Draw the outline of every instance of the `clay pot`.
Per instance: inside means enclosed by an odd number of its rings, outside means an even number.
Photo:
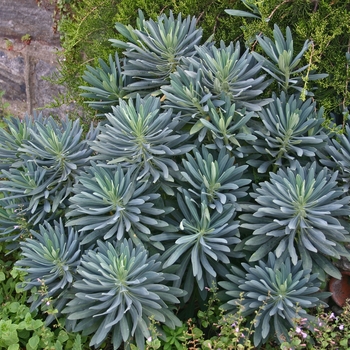
[[[331,278],[329,282],[329,290],[332,294],[332,298],[337,305],[341,307],[345,305],[347,299],[350,299],[350,271],[341,271],[342,277],[339,281],[339,279]]]

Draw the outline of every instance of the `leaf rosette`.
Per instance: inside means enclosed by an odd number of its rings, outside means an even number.
[[[204,301],[207,295],[207,289],[215,283],[218,275],[225,275],[227,272],[226,264],[230,264],[230,257],[238,257],[232,250],[240,242],[239,235],[239,222],[234,220],[235,214],[235,208],[232,203],[228,203],[222,206],[222,210],[220,213],[216,210],[211,210],[205,197],[202,197],[200,204],[192,199],[188,191],[183,190],[182,194],[178,194],[177,199],[179,211],[173,213],[175,219],[170,221],[172,225],[179,228],[181,232],[175,233],[164,233],[152,236],[152,240],[166,242],[167,248],[162,255],[164,262],[164,268],[170,267],[174,264],[179,264],[176,269],[176,274],[181,278],[176,282],[176,286],[183,286],[187,294],[186,298],[189,299],[194,289],[195,281],[198,287],[199,292]]]
[[[251,154],[253,159],[249,159],[247,163],[257,168],[259,173],[265,173],[272,165],[274,170],[283,165],[293,167],[296,161],[306,164],[311,158],[316,156],[316,152],[327,144],[327,136],[322,125],[324,121],[323,114],[324,110],[322,107],[316,112],[316,104],[311,98],[303,102],[298,95],[293,95],[289,96],[282,92],[279,98],[273,93],[273,102],[266,106],[263,110],[258,113],[263,125],[260,129],[255,130],[254,135],[258,136],[256,141],[248,142],[253,146],[249,149],[242,146],[241,151]]]
[[[30,235],[29,229],[34,226],[28,222],[29,215],[20,209],[26,205],[25,200],[11,199],[13,200],[7,198],[11,196],[7,193],[3,193],[5,198],[1,199],[0,214],[0,242],[7,242],[6,247],[7,249],[12,250],[19,248],[19,241]]]
[[[19,148],[29,140],[31,140],[33,133],[30,131],[32,130],[36,132],[35,120],[45,122],[45,118],[42,117],[43,114],[35,115],[32,119],[27,113],[23,119],[12,117],[8,119],[4,119],[5,127],[0,129],[0,169],[9,170],[10,167],[14,167],[18,166],[16,162],[20,160],[21,151],[20,153]]]
[[[332,259],[349,258],[350,254],[344,246],[345,243],[350,241],[349,233],[342,224],[342,218],[350,215],[350,197],[344,195],[344,191],[337,183],[337,171],[330,174],[327,168],[318,169],[315,162],[304,167],[296,162],[296,169],[281,169],[275,174],[270,172],[270,181],[262,182],[251,195],[257,204],[250,205],[253,214],[244,214],[240,216],[243,222],[242,227],[253,231],[252,236],[245,241],[246,248],[256,251],[250,256],[250,261],[258,261],[273,250],[278,257],[288,253],[295,265],[299,257],[302,261],[304,269],[312,269],[320,274],[320,278],[324,280],[327,274],[341,279],[340,271],[332,264]]]
[[[254,111],[261,110],[261,107],[270,101],[270,99],[260,100],[254,99],[258,96],[261,95],[271,82],[266,80],[264,75],[260,74],[262,65],[256,61],[252,54],[247,50],[241,54],[240,42],[230,43],[227,47],[222,41],[219,48],[213,45],[208,46],[204,45],[200,46],[196,46],[197,53],[196,57],[187,61],[193,62],[194,70],[201,69],[203,72],[203,83],[213,95],[215,99],[224,99],[224,97],[229,97],[232,103],[236,104],[237,108],[245,108],[250,111]],[[198,63],[195,65],[196,59]]]
[[[230,155],[224,148],[217,154],[210,153],[204,146],[200,150],[194,150],[194,158],[189,152],[186,156],[187,160],[183,160],[184,171],[181,172],[182,177],[187,181],[190,186],[185,187],[193,196],[197,200],[205,196],[209,207],[216,210],[221,214],[223,210],[223,206],[227,203],[231,203],[235,205],[236,209],[240,208],[237,199],[247,196],[247,190],[251,180],[244,178],[243,174],[247,170],[248,165],[239,166],[235,164],[235,158]]]
[[[39,232],[31,230],[32,238],[28,238],[20,243],[22,254],[22,258],[15,263],[20,269],[26,272],[24,283],[24,290],[29,290],[36,286],[37,291],[27,300],[32,303],[31,310],[37,309],[44,300],[53,304],[53,307],[61,311],[67,302],[68,291],[74,280],[77,267],[80,263],[81,253],[80,243],[77,232],[71,228],[65,229],[62,219],[52,225],[47,222],[39,226]],[[47,324],[51,322],[55,319],[55,315],[49,315],[46,320]]]
[[[48,175],[53,176],[53,183],[66,181],[73,182],[73,178],[84,166],[88,165],[88,159],[93,152],[87,142],[94,140],[97,134],[97,130],[92,127],[86,135],[86,140],[82,139],[83,130],[79,119],[73,121],[66,118],[58,122],[51,117],[48,117],[43,124],[39,119],[35,124],[36,130],[32,131],[32,140],[29,140],[18,149],[22,152],[22,159],[34,162],[47,171]]]
[[[93,159],[105,162],[110,165],[116,164],[120,164],[126,167],[135,167],[141,169],[138,176],[138,180],[149,174],[153,177],[154,182],[161,178],[167,181],[174,181],[171,172],[179,170],[177,163],[173,159],[175,156],[184,154],[194,147],[183,143],[188,139],[188,135],[178,133],[177,130],[179,121],[173,118],[172,111],[160,112],[160,99],[151,96],[143,99],[138,95],[135,100],[129,99],[128,103],[122,100],[119,101],[119,105],[113,108],[113,112],[106,115],[109,122],[101,126],[97,140],[91,143],[91,148],[98,153]]]
[[[58,218],[61,214],[67,203],[65,200],[66,194],[72,190],[68,187],[54,180],[55,175],[51,174],[44,168],[29,160],[25,160],[20,168],[10,168],[9,171],[3,170],[3,178],[0,182],[0,190],[7,193],[7,197],[0,198],[0,202],[6,208],[13,208],[18,218],[25,217],[28,222],[34,226],[46,220],[49,221]],[[10,200],[11,204],[6,203]]]
[[[100,58],[99,63],[100,67],[95,67],[87,66],[87,69],[82,77],[85,81],[92,86],[80,86],[80,89],[87,91],[80,95],[90,100],[85,102],[92,108],[100,112],[97,116],[103,116],[112,111],[112,106],[118,104],[120,98],[126,97],[127,92],[126,87],[133,79],[125,77],[122,73],[122,66],[117,51],[114,60],[111,54],[109,57],[109,62],[107,63]],[[121,61],[125,63],[125,60]]]
[[[291,263],[289,256],[284,260],[278,259],[270,251],[267,262],[260,260],[258,265],[253,266],[242,262],[244,270],[231,266],[231,274],[226,275],[227,281],[217,282],[226,290],[220,293],[220,299],[227,301],[221,307],[230,313],[240,312],[243,317],[253,316],[254,334],[253,339],[256,347],[267,341],[272,334],[276,334],[278,339],[281,343],[290,338],[288,333],[290,329],[296,327],[300,319],[312,321],[312,316],[307,313],[307,309],[324,304],[323,300],[331,295],[326,292],[320,292],[320,282],[317,278],[317,274],[311,274],[309,269],[302,269],[302,263],[299,259],[296,264]]]
[[[225,104],[218,108],[215,108],[214,104],[209,99],[207,103],[209,108],[206,118],[202,117],[193,125],[190,131],[190,134],[199,133],[198,137],[199,141],[204,141],[206,143],[208,148],[220,150],[224,148],[231,152],[238,157],[243,158],[243,154],[239,149],[239,147],[247,142],[256,140],[257,138],[253,134],[253,130],[249,127],[248,123],[252,117],[257,116],[252,112],[246,112],[244,109],[240,111],[236,110],[236,105],[230,101],[229,97],[225,97]]]
[[[138,349],[145,350],[145,338],[150,337],[150,317],[157,321],[162,323],[173,329],[182,324],[171,309],[180,302],[178,298],[183,296],[184,292],[178,288],[167,286],[170,281],[177,280],[177,276],[163,272],[158,254],[149,257],[148,251],[141,245],[134,246],[131,240],[125,239],[114,244],[98,241],[98,250],[90,250],[81,258],[81,264],[77,270],[81,279],[74,283],[75,295],[63,312],[68,313],[68,319],[76,321],[74,331],[81,331],[85,334],[94,334],[89,345],[98,347],[110,334],[111,342],[116,350],[123,342],[126,350],[130,348],[130,343],[136,343]]]
[[[331,170],[338,170],[338,178],[339,182],[343,184],[345,191],[349,192],[350,182],[350,129],[349,125],[346,125],[344,134],[339,134],[335,137],[329,140],[329,143],[322,149],[317,153],[320,158],[320,162],[325,165]]]
[[[293,40],[291,31],[289,27],[286,28],[286,38],[284,38],[283,34],[278,26],[275,23],[273,33],[274,41],[265,36],[257,35],[256,39],[265,53],[266,57],[256,52],[252,52],[252,54],[258,62],[263,63],[263,69],[274,78],[276,82],[280,85],[284,92],[288,93],[288,90],[293,89],[302,93],[302,95],[313,95],[312,93],[306,90],[306,82],[322,79],[328,76],[325,74],[310,74],[309,69],[309,64],[301,67],[300,66],[301,60],[312,43],[308,40],[305,41],[300,51],[295,55],[294,41]],[[306,72],[305,76],[302,76],[302,72]]]
[[[225,102],[219,99],[214,99],[213,95],[203,82],[203,72],[201,69],[195,70],[192,64],[187,67],[179,66],[175,72],[170,74],[170,84],[162,86],[161,90],[166,99],[163,107],[167,109],[171,108],[176,113],[180,112],[184,124],[196,122],[199,119],[208,117],[208,113],[211,106],[218,107],[224,104]],[[198,139],[202,141],[203,137]],[[213,102],[210,105],[209,101]]]
[[[154,91],[169,83],[169,74],[177,70],[176,68],[184,57],[190,57],[196,54],[195,45],[199,44],[202,38],[202,28],[196,29],[197,19],[189,16],[183,20],[180,13],[176,19],[170,10],[169,16],[163,14],[158,17],[156,21],[150,20],[145,20],[142,11],[139,11],[138,25],[136,29],[119,23],[116,24],[116,30],[129,40],[126,42],[114,39],[109,39],[114,46],[125,49],[124,54],[128,61],[124,66],[123,74],[127,76],[137,77],[139,81],[131,84],[126,88],[130,91],[136,91],[141,94],[144,91]]]
[[[149,191],[151,183],[147,181],[137,181],[138,173],[133,171],[131,168],[125,170],[120,166],[114,169],[108,168],[92,163],[91,167],[86,168],[86,173],[81,174],[78,179],[79,182],[73,188],[74,195],[70,199],[71,203],[70,210],[66,215],[69,219],[67,223],[68,226],[75,226],[82,235],[82,244],[93,243],[98,239],[111,240],[122,240],[125,236],[129,236],[136,242],[149,242],[149,237],[151,234],[151,229],[163,229],[169,225],[166,222],[158,218],[168,210],[165,208],[159,209],[155,204],[156,200],[160,197],[160,193],[153,193]]]

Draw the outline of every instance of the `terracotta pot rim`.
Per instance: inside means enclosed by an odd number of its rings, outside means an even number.
[[[337,279],[333,277],[329,280],[329,290],[332,294],[332,298],[337,305],[341,307],[343,307],[347,299],[350,298],[350,278],[343,279]],[[350,276],[350,271],[341,271],[341,273],[342,277],[346,276]]]

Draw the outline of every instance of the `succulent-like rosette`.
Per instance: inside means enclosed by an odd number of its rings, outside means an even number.
[[[261,74],[262,64],[258,63],[253,56],[248,50],[241,52],[240,43],[230,43],[227,47],[222,40],[219,47],[204,45],[196,47],[199,64],[196,65],[194,61],[198,59],[189,59],[190,63],[192,61],[195,68],[203,71],[203,83],[213,95],[217,98],[221,95],[229,97],[231,101],[236,104],[237,108],[244,108],[257,111],[270,100],[256,100],[257,96],[261,95],[271,82],[266,80],[264,74]]]
[[[11,196],[7,193],[3,191],[4,198],[1,199],[0,214],[0,242],[7,242],[6,247],[10,250],[14,250],[19,248],[19,242],[23,240],[26,237],[30,236],[30,229],[38,227],[35,225],[31,222],[29,222],[31,215],[26,210],[22,211],[22,208],[27,208],[28,203],[24,198],[7,199]]]
[[[176,273],[180,279],[175,286],[183,286],[188,294],[186,298],[190,297],[194,289],[198,289],[202,298],[205,299],[207,295],[207,288],[210,288],[216,281],[219,275],[224,275],[228,271],[225,265],[230,263],[230,258],[236,256],[233,251],[236,244],[240,242],[238,228],[240,223],[234,220],[235,216],[235,206],[231,203],[224,204],[220,213],[216,210],[211,210],[205,197],[196,202],[190,195],[188,191],[184,190],[177,197],[179,207],[179,211],[174,213],[174,220],[170,220],[172,224],[180,229],[178,233],[164,233],[159,235],[155,235],[152,239],[153,240],[166,242],[167,250],[161,255],[164,262],[164,268],[177,264]]]
[[[121,164],[125,167],[136,167],[140,169],[138,180],[150,173],[155,183],[160,178],[169,181],[174,181],[171,172],[179,170],[177,163],[172,158],[185,153],[193,148],[193,146],[184,144],[189,135],[181,134],[176,132],[178,120],[173,119],[172,111],[168,109],[165,113],[160,111],[160,99],[151,96],[143,99],[138,95],[135,100],[129,99],[128,102],[120,100],[119,105],[113,108],[113,112],[106,115],[109,123],[104,124],[100,129],[100,133],[96,141],[91,144],[91,148],[98,153],[93,159],[103,161],[109,164]]]
[[[97,116],[102,116],[106,113],[112,112],[112,106],[118,104],[120,98],[122,98],[128,93],[125,89],[128,83],[133,80],[122,74],[122,65],[117,52],[115,54],[115,58],[113,59],[112,55],[109,55],[109,63],[106,62],[100,58],[99,61],[99,67],[93,68],[95,67],[88,66],[82,78],[92,86],[80,86],[81,89],[87,91],[80,95],[90,100],[87,101],[88,106],[100,112]]]
[[[2,180],[0,180],[0,191],[7,193],[6,197],[0,199],[0,203],[6,208],[13,208],[18,219],[25,217],[28,222],[35,226],[45,220],[49,221],[58,218],[67,204],[65,197],[72,189],[65,183],[56,181],[53,174],[50,175],[48,170],[40,166],[35,162],[26,159],[19,168],[11,168],[8,170],[3,170]],[[11,205],[6,204],[10,199]]]
[[[71,228],[66,229],[62,221],[58,221],[52,225],[47,222],[39,226],[39,232],[31,230],[32,238],[28,238],[20,243],[22,256],[24,257],[15,263],[22,270],[26,272],[24,283],[24,290],[29,290],[36,286],[37,291],[27,300],[32,303],[31,310],[37,309],[44,299],[53,304],[53,307],[61,311],[67,301],[67,297],[68,291],[74,280],[77,267],[80,263],[81,253],[80,243],[77,232]],[[49,315],[46,321],[49,323],[54,320],[54,315]]]
[[[240,207],[237,199],[247,196],[247,190],[251,180],[243,177],[248,165],[239,166],[235,164],[235,158],[231,156],[224,148],[219,153],[213,152],[209,152],[204,146],[199,150],[194,150],[194,158],[189,152],[187,155],[187,160],[183,160],[184,171],[180,172],[184,179],[188,182],[189,186],[185,186],[197,200],[205,196],[209,207],[216,210],[221,213],[225,204],[230,203],[234,204],[238,210]]]
[[[125,237],[130,237],[136,242],[149,242],[149,237],[151,234],[151,229],[163,229],[169,224],[158,218],[166,212],[166,208],[159,208],[155,205],[155,201],[160,197],[160,193],[153,193],[149,191],[151,183],[147,181],[142,181],[138,180],[138,171],[134,172],[131,168],[124,170],[120,165],[115,168],[108,168],[92,163],[92,167],[86,168],[86,172],[77,178],[79,182],[73,187],[74,195],[70,200],[71,202],[70,210],[67,214],[68,220],[67,225],[77,227],[78,231],[82,233],[82,244],[93,243],[98,239],[109,240],[121,240]]]
[[[218,108],[215,107],[211,100],[208,100],[208,111],[206,117],[201,117],[193,126],[190,131],[190,134],[198,133],[198,139],[209,143],[207,147],[214,148],[218,150],[225,148],[236,156],[243,158],[243,154],[238,147],[247,142],[256,140],[256,136],[253,135],[253,130],[249,128],[248,123],[255,114],[254,112],[247,112],[243,109],[239,110],[236,109],[236,104],[231,102],[230,98],[226,97],[223,105]]]
[[[109,335],[115,349],[119,348],[122,343],[125,349],[130,349],[130,343],[136,344],[138,349],[143,350],[145,346],[145,341],[150,335],[150,317],[159,322],[163,323],[172,329],[182,324],[171,309],[179,302],[178,298],[185,294],[180,289],[168,286],[169,282],[177,279],[176,275],[163,273],[159,253],[150,257],[147,250],[141,244],[134,246],[131,240],[125,239],[114,244],[98,241],[98,250],[90,250],[82,257],[78,272],[81,279],[74,283],[75,295],[63,312],[68,313],[68,319],[76,321],[74,331],[81,331],[85,334],[94,334],[89,345],[98,347]]]
[[[168,17],[164,13],[158,17],[156,21],[150,19],[145,21],[142,11],[139,11],[139,16],[137,28],[133,28],[119,23],[116,24],[116,30],[128,40],[127,42],[114,39],[109,40],[117,47],[125,49],[124,54],[127,58],[127,62],[124,66],[123,75],[136,77],[140,80],[127,86],[129,90],[135,90],[139,93],[149,90],[153,91],[168,83],[170,73],[175,71],[181,60],[185,57],[191,57],[196,53],[195,46],[199,44],[202,38],[202,28],[196,28],[197,19],[189,16],[183,19],[180,13],[176,19],[171,11]]]
[[[21,159],[19,148],[29,140],[32,140],[33,136],[36,131],[36,126],[35,121],[40,121],[45,122],[45,118],[41,115],[43,114],[36,115],[35,114],[33,118],[26,114],[23,119],[12,117],[8,119],[6,117],[4,120],[6,127],[0,127],[0,169],[9,170],[10,167],[16,165],[17,161]],[[32,129],[34,133],[31,131]]]
[[[241,215],[242,227],[252,230],[252,236],[246,240],[245,244],[250,250],[255,249],[254,253],[250,256],[250,261],[258,261],[273,250],[278,257],[285,253],[290,255],[292,263],[296,264],[299,258],[302,260],[304,268],[311,269],[320,273],[320,278],[324,280],[328,274],[341,279],[340,271],[332,264],[332,259],[339,259],[343,256],[350,259],[350,255],[343,243],[350,241],[349,233],[342,224],[342,217],[350,215],[350,197],[345,195],[344,191],[337,183],[337,172],[330,174],[327,168],[318,169],[315,162],[304,167],[296,162],[296,169],[281,169],[275,174],[270,172],[270,181],[262,182],[252,195],[256,203],[250,206],[254,213]]]
[[[92,141],[97,136],[97,130],[91,127],[90,131],[86,135],[85,140],[83,137],[83,129],[78,118],[74,122],[67,118],[63,118],[58,122],[50,116],[42,122],[38,119],[35,123],[35,130],[31,131],[32,135],[32,139],[23,144],[19,149],[22,153],[22,159],[33,161],[38,165],[45,169],[49,175],[53,177],[51,187],[57,182],[67,181],[69,177],[72,182],[72,177],[78,173],[84,166],[88,165],[88,158],[93,152],[89,146],[87,141]]]
[[[302,92],[303,96],[313,94],[306,90],[305,77],[301,72],[305,72],[307,81],[312,81],[321,79],[327,77],[327,74],[316,74],[308,72],[309,64],[301,67],[302,58],[305,54],[311,44],[310,40],[306,40],[300,52],[295,55],[294,41],[293,40],[291,30],[288,26],[286,29],[286,36],[284,36],[279,27],[275,23],[273,33],[273,40],[266,36],[257,35],[256,40],[260,45],[265,54],[264,56],[255,51],[251,53],[256,59],[258,61],[263,63],[263,69],[278,82],[284,92],[287,92],[292,89]]]
[[[28,125],[24,126],[19,122],[12,121],[7,124],[13,136],[13,142],[4,141],[11,137],[6,131],[0,132],[0,150],[3,141],[9,149],[5,153],[9,161],[13,157],[11,166],[4,165],[0,183],[0,191],[8,193],[7,199],[14,199],[19,201],[16,211],[19,215],[26,216],[28,221],[34,224],[41,223],[45,220],[49,221],[60,217],[67,204],[67,199],[71,194],[72,186],[76,180],[76,176],[85,166],[89,164],[88,159],[93,151],[86,142],[95,138],[97,131],[93,128],[83,137],[83,129],[78,120],[74,121],[65,118],[58,122],[51,117],[46,118],[39,115],[32,118],[26,117],[24,121]]]
[[[161,90],[166,98],[164,108],[173,109],[174,113],[181,112],[181,118],[186,126],[187,122],[193,124],[199,119],[208,117],[209,106],[219,107],[224,104],[224,101],[214,99],[210,105],[209,101],[214,97],[209,90],[203,83],[203,72],[200,70],[194,71],[192,64],[187,70],[186,67],[179,66],[175,72],[170,74],[170,85],[164,85]],[[204,137],[200,133],[198,139],[202,141]]]
[[[220,293],[220,299],[227,301],[221,307],[230,313],[241,312],[242,316],[248,318],[252,316],[252,323],[254,327],[254,345],[258,346],[267,341],[271,335],[276,334],[277,338],[281,343],[290,337],[288,333],[291,327],[296,327],[299,318],[312,320],[312,316],[307,313],[307,309],[320,305],[325,305],[323,301],[330,293],[320,291],[320,282],[316,274],[312,274],[310,270],[302,268],[302,261],[298,260],[296,264],[291,263],[289,256],[285,260],[277,259],[273,253],[269,253],[267,262],[260,260],[258,265],[241,264],[244,270],[231,266],[231,273],[226,276],[227,281],[218,282],[225,291]]]
[[[329,143],[321,150],[319,150],[318,155],[321,159],[321,163],[325,165],[332,170],[338,170],[338,179],[340,183],[344,186],[344,190],[349,193],[350,181],[350,129],[349,125],[346,125],[344,134],[339,134],[335,137],[329,140]]]
[[[247,152],[252,155],[252,159],[248,159],[248,164],[258,168],[258,172],[265,173],[272,166],[273,171],[282,166],[287,166],[294,167],[296,160],[304,164],[308,163],[311,157],[315,157],[317,150],[326,145],[327,136],[323,129],[323,107],[316,111],[316,104],[311,98],[304,101],[297,95],[288,96],[283,91],[279,97],[273,94],[273,102],[263,108],[258,114],[263,124],[261,127],[256,129],[254,133],[257,137],[257,140],[251,142],[252,148]]]

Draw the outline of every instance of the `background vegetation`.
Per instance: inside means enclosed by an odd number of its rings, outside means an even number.
[[[54,0],[57,5],[56,17],[61,35],[64,51],[61,63],[61,71],[57,81],[68,85],[68,93],[60,98],[83,104],[78,87],[82,83],[81,77],[87,64],[96,65],[98,57],[106,60],[113,49],[107,39],[119,37],[114,27],[115,22],[134,25],[138,9],[142,9],[146,18],[155,18],[161,13],[171,11],[185,15],[195,15],[199,24],[203,29],[204,40],[214,34],[214,40],[219,43],[222,39],[227,45],[230,41],[240,40],[247,48],[260,51],[255,39],[256,35],[271,35],[275,23],[281,28],[289,26],[292,30],[296,49],[300,50],[306,38],[313,43],[304,57],[304,64],[311,63],[310,69],[323,73],[327,73],[328,77],[318,84],[317,97],[325,108],[328,116],[332,111],[334,117],[341,117],[344,112],[346,116],[349,103],[349,60],[345,54],[350,52],[349,31],[350,10],[347,1],[273,0],[266,1],[214,0],[199,1],[193,0],[172,1],[118,0],[88,0],[78,1]],[[256,14],[256,18],[239,16],[233,17],[225,13],[224,9],[237,9]]]

